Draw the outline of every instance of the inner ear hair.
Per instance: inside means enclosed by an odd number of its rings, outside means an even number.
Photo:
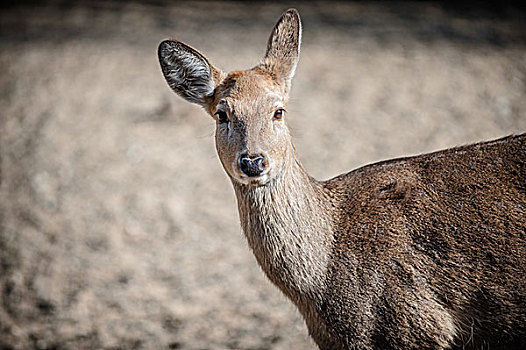
[[[220,80],[221,72],[212,65],[210,63],[205,56],[193,48],[183,43],[176,40],[166,40],[160,43],[158,51],[159,60],[164,77],[171,88],[179,95],[188,101],[199,105],[206,106],[214,92],[215,87]]]

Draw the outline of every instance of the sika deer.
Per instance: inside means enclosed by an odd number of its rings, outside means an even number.
[[[251,69],[227,74],[216,68],[198,51],[176,40],[166,40],[160,44],[158,54],[163,73],[170,87],[182,97],[205,108],[216,121],[216,146],[219,157],[234,186],[243,230],[258,262],[270,280],[297,305],[315,342],[323,349],[526,349],[526,134],[417,156],[386,161],[366,166],[324,182],[315,180],[308,175],[297,158],[284,117],[291,82],[299,57],[301,26],[298,12],[292,9],[285,12],[276,24],[268,42],[266,54],[261,63]]]

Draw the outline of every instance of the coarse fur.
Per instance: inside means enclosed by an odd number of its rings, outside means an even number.
[[[310,177],[299,162],[283,117],[300,50],[301,26],[298,12],[292,9],[285,12],[276,24],[268,41],[266,54],[261,63],[252,69],[226,74],[216,68],[198,51],[175,40],[162,41],[158,53],[163,73],[170,87],[186,100],[202,105],[217,122],[216,148],[223,167],[232,181],[237,199],[242,228],[257,261],[271,281],[294,302],[304,317],[311,336],[321,349],[496,349],[517,350],[526,348],[526,134],[405,158],[391,160],[369,165],[326,181],[318,181]],[[250,160],[260,159],[257,173],[244,171],[240,159]]]

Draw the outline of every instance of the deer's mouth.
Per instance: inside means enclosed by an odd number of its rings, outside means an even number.
[[[235,180],[244,185],[253,186],[263,186],[265,185],[269,182],[270,178],[268,171],[263,174],[256,176],[248,176],[238,172],[237,173],[235,177]]]

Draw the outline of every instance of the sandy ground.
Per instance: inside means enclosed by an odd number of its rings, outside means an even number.
[[[121,2],[54,3],[19,6],[0,9],[0,349],[314,349],[298,312],[263,275],[249,250],[240,229],[232,187],[218,162],[213,142],[214,123],[203,111],[175,96],[163,80],[155,54],[159,41],[171,36],[201,49],[215,65],[226,70],[250,68],[261,58],[271,27],[285,8],[298,7],[304,24],[302,53],[287,114],[298,152],[309,173],[322,180],[377,160],[425,152],[526,131],[526,12],[514,8],[452,9],[433,4],[381,3],[303,3],[183,2],[161,5]]]

